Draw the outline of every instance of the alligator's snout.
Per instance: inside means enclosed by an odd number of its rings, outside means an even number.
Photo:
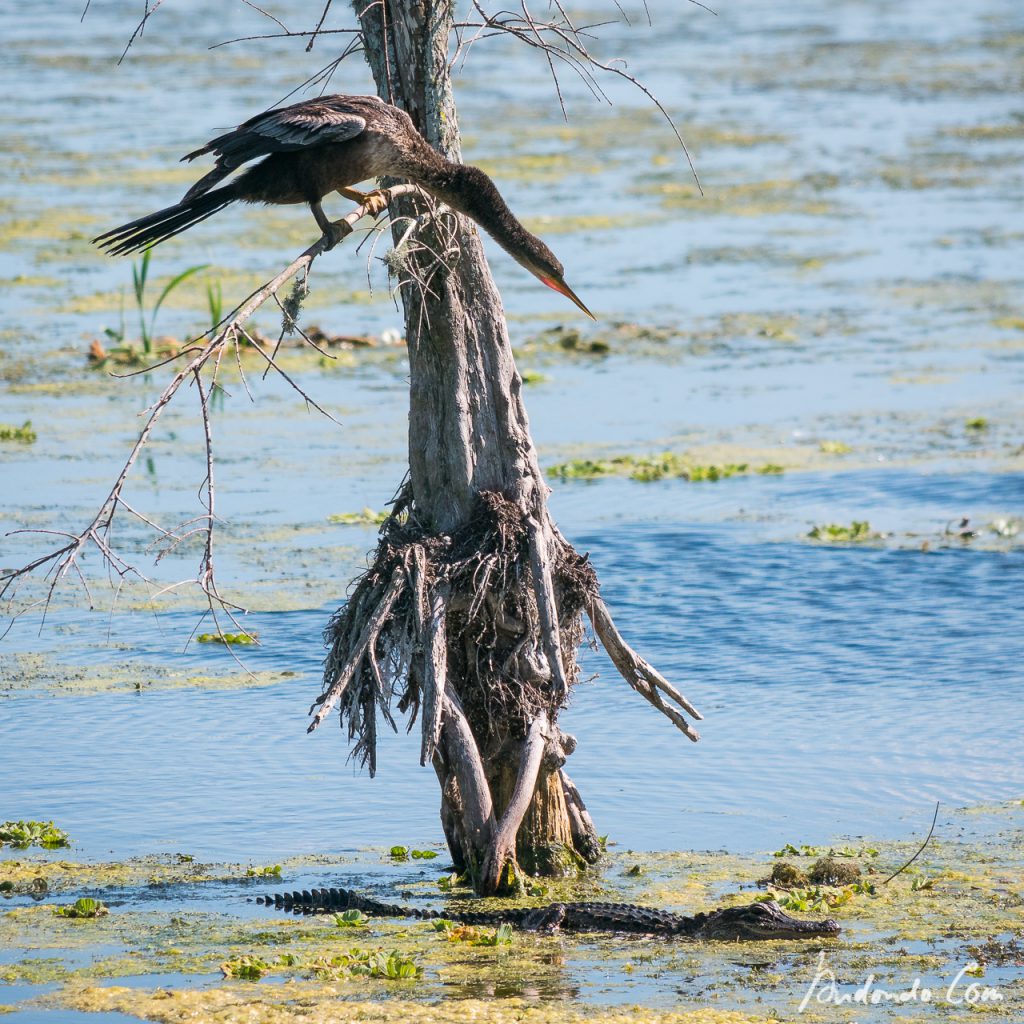
[[[800,920],[785,913],[774,899],[741,907],[728,908],[711,915],[703,930],[705,938],[745,940],[802,939],[812,936],[829,937],[838,935],[841,929],[836,921],[832,919],[817,921]]]

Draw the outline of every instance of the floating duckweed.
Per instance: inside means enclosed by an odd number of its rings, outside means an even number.
[[[101,901],[90,898],[79,898],[74,904],[57,907],[53,910],[56,916],[74,919],[93,919],[107,915],[110,911]]]
[[[280,878],[282,874],[282,869],[281,865],[270,865],[272,866],[255,867],[251,866],[246,869],[246,877],[253,878],[262,878],[269,877]]]
[[[581,459],[555,465],[549,468],[548,473],[563,480],[578,479],[594,479],[603,476],[616,474],[618,470],[614,463],[609,461]]]
[[[476,943],[477,945],[490,946],[511,945],[513,941],[513,930],[511,925],[507,923],[503,923],[496,928],[493,935],[489,934],[484,936]]]
[[[10,441],[26,443],[31,443],[37,440],[37,432],[32,428],[31,421],[27,420],[21,427],[5,424],[0,424],[0,441]]]
[[[1024,137],[1024,123],[1018,121],[1012,123],[955,127],[945,129],[942,134],[958,138],[976,141],[1017,139]]]
[[[256,955],[245,955],[224,962],[219,966],[225,978],[230,978],[253,981],[259,980],[265,972],[271,969],[271,964]]]
[[[505,923],[494,929],[484,929],[469,925],[460,924],[446,919],[438,919],[432,922],[433,930],[442,933],[448,942],[463,942],[474,946],[495,947],[502,945],[511,945],[513,940],[513,930],[510,924]]]
[[[787,843],[779,850],[773,852],[772,856],[777,858],[788,856],[819,856],[825,852],[821,848],[804,844],[798,847],[791,843]]]
[[[847,454],[853,451],[852,447],[844,442],[838,441],[825,440],[820,442],[819,449],[822,453],[840,455]]]
[[[392,859],[399,860],[407,860],[411,858],[419,860],[430,860],[436,858],[438,855],[437,851],[413,849],[400,845],[396,845],[389,849],[389,855]]]
[[[259,643],[258,634],[254,633],[205,633],[197,636],[196,641],[200,643],[218,643],[226,645],[253,645]]]
[[[521,371],[521,378],[524,385],[532,385],[544,383],[550,380],[548,375],[536,371],[526,370]]]
[[[67,832],[57,827],[52,821],[44,822],[28,820],[7,821],[0,825],[0,846],[9,845],[18,849],[25,849],[33,845],[49,849],[69,846],[71,842]]]
[[[1003,329],[1024,331],[1024,317],[1020,316],[999,317],[993,321],[994,325]]]
[[[854,521],[848,526],[837,524],[826,524],[813,527],[806,536],[812,539],[827,542],[837,542],[854,543],[880,539],[882,535],[871,530],[870,523],[866,521]]]
[[[548,472],[562,480],[582,479],[589,480],[612,475],[625,476],[640,482],[653,482],[668,478],[684,479],[690,482],[712,482],[754,472],[762,474],[779,474],[784,472],[784,467],[776,464],[766,464],[754,469],[747,463],[697,464],[688,462],[683,456],[670,452],[653,456],[620,456],[605,460],[574,460],[550,467]]]
[[[552,348],[574,353],[603,355],[611,350],[610,342],[602,338],[596,338],[586,339],[580,330],[559,325],[543,331],[528,342],[530,346],[548,349]]]
[[[832,910],[850,901],[854,894],[851,889],[843,889],[836,892],[816,886],[808,889],[794,889],[779,897],[777,901],[782,908],[800,912],[820,912]]]
[[[359,512],[349,512],[332,514],[328,516],[328,521],[335,524],[346,525],[381,525],[388,517],[389,513],[381,511],[376,511],[367,507]]]

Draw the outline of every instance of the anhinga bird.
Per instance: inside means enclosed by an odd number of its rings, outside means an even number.
[[[383,210],[387,200],[375,193],[365,194],[352,188],[358,182],[387,175],[407,179],[481,226],[518,262],[549,287],[568,297],[592,319],[593,315],[564,281],[564,268],[544,242],[526,230],[509,209],[491,179],[479,168],[447,161],[429,145],[403,111],[373,96],[331,95],[264,112],[182,158],[188,161],[211,152],[217,156],[215,167],[192,186],[178,204],[106,232],[92,241],[113,255],[137,252],[178,234],[235,201],[271,204],[308,203],[320,229],[335,243],[339,231],[326,216],[320,202],[332,191],[362,204],[369,199],[375,215]],[[219,189],[214,187],[243,164],[264,158]]]

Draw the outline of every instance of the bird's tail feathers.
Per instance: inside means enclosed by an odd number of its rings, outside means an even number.
[[[217,184],[232,173],[234,167],[226,165],[223,161],[218,161],[217,165],[210,171],[197,181],[186,191],[181,202],[185,203],[200,195],[207,193]]]
[[[229,185],[222,188],[186,199],[175,205],[123,225],[94,238],[92,242],[111,255],[119,255],[137,252],[166,240],[209,217],[238,198],[234,185]]]

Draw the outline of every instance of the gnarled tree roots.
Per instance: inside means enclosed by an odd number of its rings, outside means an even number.
[[[419,716],[421,731],[421,764],[434,766],[442,789],[441,820],[456,867],[469,873],[479,893],[509,892],[518,885],[521,871],[549,876],[572,873],[600,857],[598,837],[580,794],[562,767],[577,743],[558,729],[557,717],[579,675],[575,653],[583,637],[583,612],[588,613],[597,636],[628,683],[695,741],[698,736],[684,716],[701,717],[688,701],[624,642],[599,595],[597,578],[585,555],[578,555],[549,520],[545,507],[528,512],[499,493],[484,492],[466,527],[451,535],[431,535],[419,525],[409,486],[404,487],[382,527],[376,556],[324,633],[329,647],[322,693],[311,709],[313,731],[337,705],[357,758],[375,773],[378,712],[395,729],[393,708],[408,715],[410,730]]]

